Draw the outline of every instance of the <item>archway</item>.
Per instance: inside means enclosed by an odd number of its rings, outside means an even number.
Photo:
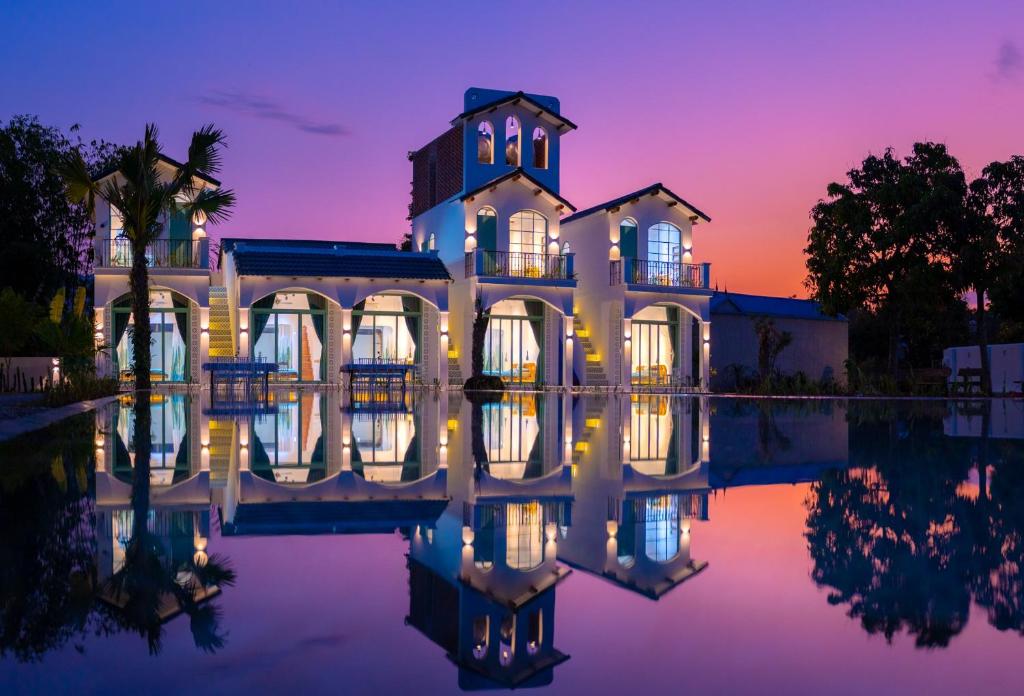
[[[251,357],[278,364],[278,369],[275,378],[280,381],[319,382],[325,380],[328,350],[326,328],[327,298],[317,293],[303,290],[282,290],[268,295],[254,302],[250,310],[250,323],[252,331]]]
[[[191,318],[192,302],[185,296],[168,289],[152,288],[149,296],[151,343],[151,380],[156,383],[164,382],[179,383],[189,381],[191,374]],[[113,336],[113,357],[116,374],[123,380],[133,379],[134,353],[129,328],[134,326],[130,295],[124,295],[112,302]]]

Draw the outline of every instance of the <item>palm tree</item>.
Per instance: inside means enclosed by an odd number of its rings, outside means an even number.
[[[131,336],[134,360],[133,368],[137,390],[149,389],[151,364],[147,248],[163,232],[163,219],[183,211],[191,218],[205,219],[215,224],[227,219],[235,202],[235,194],[232,190],[205,188],[201,177],[216,174],[221,168],[221,150],[225,145],[225,135],[210,123],[193,133],[186,160],[170,179],[159,174],[158,163],[168,161],[163,154],[155,124],[147,124],[143,140],[121,150],[113,160],[119,175],[108,178],[102,183],[93,179],[81,153],[76,148],[60,167],[69,198],[75,202],[84,202],[91,213],[98,197],[118,210],[123,218],[124,234],[129,241],[132,253],[129,283],[134,326]]]

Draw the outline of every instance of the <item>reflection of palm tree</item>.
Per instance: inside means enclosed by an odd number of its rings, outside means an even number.
[[[165,550],[158,537],[149,530],[150,500],[151,410],[148,394],[143,393],[136,396],[134,409],[135,417],[134,440],[135,457],[131,497],[133,517],[131,536],[126,547],[123,566],[107,582],[103,590],[103,597],[116,608],[110,612],[116,624],[147,638],[151,653],[159,653],[163,621],[180,611],[189,616],[195,645],[205,651],[212,652],[224,645],[224,637],[219,631],[219,611],[215,606],[202,603],[212,588],[233,585],[236,575],[224,560],[214,556],[207,558],[202,551],[186,561],[176,563]]]

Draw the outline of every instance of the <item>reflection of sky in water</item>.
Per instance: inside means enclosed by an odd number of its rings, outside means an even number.
[[[748,403],[716,400],[710,404],[710,459],[704,470],[708,486],[706,520],[695,519],[685,493],[670,490],[628,496],[607,448],[593,442],[572,483],[572,524],[555,541],[560,559],[580,537],[592,539],[601,556],[615,545],[605,528],[610,501],[640,500],[646,521],[638,531],[635,572],[641,572],[644,556],[667,567],[691,555],[709,564],[706,570],[653,601],[581,565],[557,590],[557,611],[544,614],[543,633],[554,632],[557,647],[573,657],[554,671],[554,688],[566,693],[671,692],[684,680],[690,690],[720,693],[839,693],[1019,693],[1024,685],[1018,666],[1023,642],[1018,630],[996,630],[980,590],[997,578],[1012,590],[1017,573],[1005,563],[976,586],[965,580],[982,567],[968,533],[994,533],[1013,543],[991,545],[999,553],[1012,553],[1022,535],[1021,441],[1012,437],[993,438],[981,449],[980,431],[953,425],[946,404],[893,407],[901,420],[895,428],[869,405]],[[163,652],[152,658],[136,635],[82,636],[83,653],[68,644],[33,664],[0,663],[5,680],[26,692],[58,691],[73,678],[79,692],[107,691],[116,677],[117,689],[178,694],[199,678],[205,690],[289,690],[385,693],[406,689],[414,678],[418,694],[450,693],[458,688],[458,673],[439,646],[405,623],[409,608],[409,541],[400,534],[228,537],[212,524],[210,548],[230,558],[240,582],[217,599],[230,640],[213,656],[196,652],[187,621],[169,622]],[[495,578],[513,568],[544,567],[545,523],[526,502],[506,503],[505,549],[481,575]],[[915,582],[899,584],[895,574],[877,576],[900,602],[889,604],[858,580],[856,560],[863,549],[889,562],[889,569],[913,569]],[[914,611],[937,626],[948,604],[960,622],[946,647],[915,647]],[[450,506],[451,521],[429,532],[441,556],[457,568],[463,553],[461,503]],[[851,600],[828,601],[840,591],[860,591],[897,629],[890,644],[881,633],[868,634]],[[353,421],[353,440],[393,459],[413,434],[396,438]],[[448,490],[462,496],[473,489],[472,469],[459,469],[452,453]],[[302,420],[296,411],[287,420],[269,419],[292,441],[283,451],[310,451],[294,439]],[[871,545],[885,528],[899,529],[916,543],[887,548]],[[449,430],[451,453],[471,427],[468,420]],[[465,636],[472,651],[473,620],[467,612]],[[870,581],[880,570],[870,561],[862,568]],[[616,417],[603,410],[600,432]],[[929,538],[944,562],[927,555]],[[173,407],[161,413],[174,431]],[[681,419],[682,432],[689,438],[690,421]],[[978,457],[988,458],[981,477]],[[330,662],[332,670],[308,668]]]

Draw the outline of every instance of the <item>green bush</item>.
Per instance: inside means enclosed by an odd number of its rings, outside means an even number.
[[[53,386],[45,392],[43,402],[47,407],[56,407],[87,400],[100,398],[117,394],[120,387],[118,380],[114,378],[98,378],[86,376],[72,381],[68,380],[59,383]]]

